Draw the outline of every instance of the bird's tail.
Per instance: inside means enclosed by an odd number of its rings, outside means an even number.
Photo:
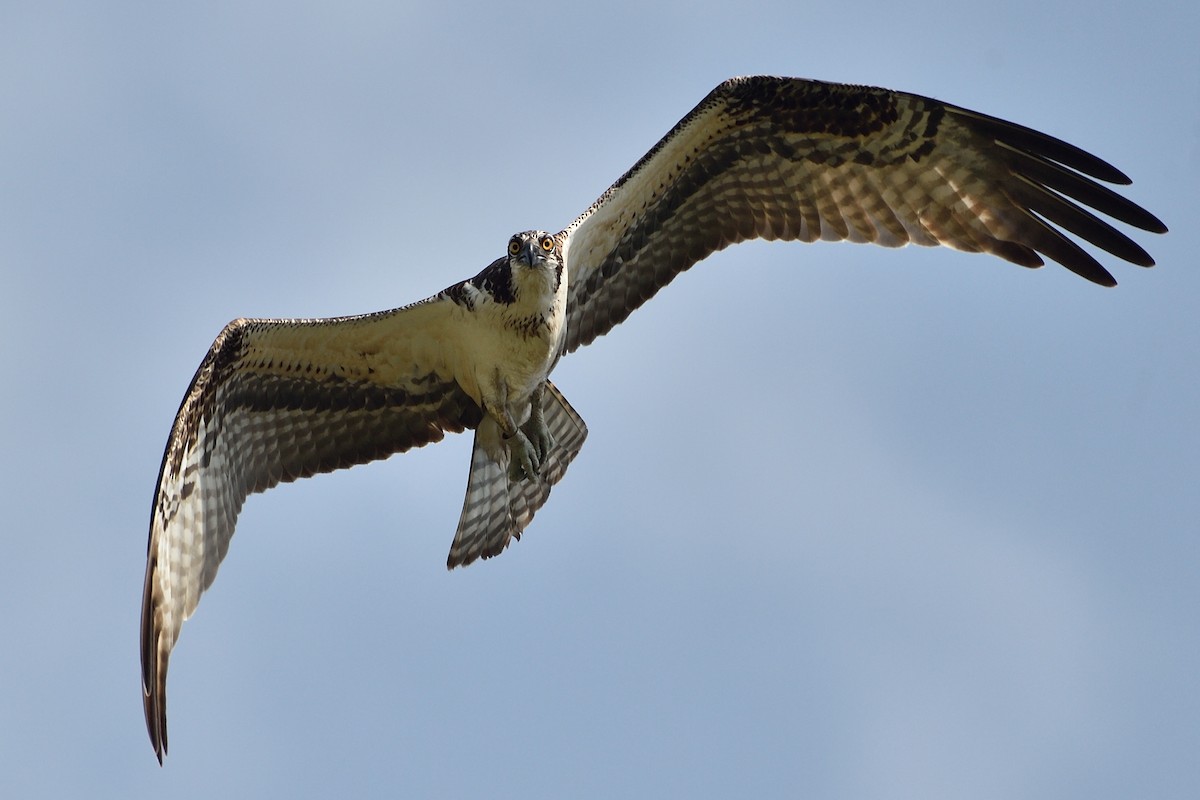
[[[587,435],[586,424],[552,383],[547,380],[542,402],[544,422],[554,442],[537,476],[517,482],[510,482],[508,449],[499,442],[499,428],[487,419],[476,429],[467,491],[458,527],[447,561],[448,568],[469,564],[478,558],[488,558],[500,554],[512,539],[517,539],[548,498],[551,487],[562,478],[571,462],[579,452]]]

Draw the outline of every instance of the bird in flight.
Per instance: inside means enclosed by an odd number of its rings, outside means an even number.
[[[160,764],[167,749],[165,681],[171,649],[225,556],[245,497],[293,480],[382,458],[441,440],[447,432],[475,431],[465,502],[447,560],[449,568],[497,555],[526,528],[583,445],[587,426],[548,378],[559,359],[611,330],[680,273],[714,252],[747,239],[852,241],[895,247],[911,243],[991,254],[1025,267],[1039,267],[1047,257],[1095,284],[1116,285],[1112,275],[1065,231],[1119,259],[1149,268],[1154,262],[1143,248],[1090,210],[1151,233],[1167,231],[1155,216],[1102,184],[1129,184],[1123,172],[1073,145],[1023,126],[914,94],[801,79],[758,76],[732,79],[719,85],[574,221],[558,234],[533,229],[510,237],[504,254],[476,275],[412,305],[365,315],[318,319],[237,319],[220,331],[186,391],[168,438],[152,505],[141,621],[142,689],[149,735]]]

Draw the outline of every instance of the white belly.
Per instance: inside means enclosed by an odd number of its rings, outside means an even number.
[[[483,407],[495,404],[505,406],[519,425],[528,418],[530,395],[548,376],[555,363],[560,341],[562,315],[552,316],[549,324],[536,335],[529,335],[505,326],[501,310],[488,308],[485,312],[468,313],[462,321],[462,336],[463,371],[458,377],[460,385]]]

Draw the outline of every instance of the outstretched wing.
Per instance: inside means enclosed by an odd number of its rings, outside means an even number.
[[[1043,265],[1042,254],[1097,284],[1115,285],[1111,274],[1055,225],[1134,265],[1151,266],[1154,262],[1142,248],[1083,206],[1147,231],[1166,232],[1161,220],[1096,181],[1129,184],[1129,179],[1114,167],[1070,144],[1022,126],[920,96],[875,88],[761,76],[728,80],[715,89],[565,231],[569,285],[568,318],[564,352],[570,352],[606,333],[680,273],[715,251],[746,239],[845,240],[893,246],[942,244],[965,251],[990,253],[1029,268]]]
[[[182,625],[213,580],[228,547],[241,506],[248,495],[287,481],[366,462],[442,439],[446,431],[457,432],[476,426],[482,417],[479,407],[454,379],[453,303],[441,295],[405,308],[363,316],[313,320],[236,320],[222,331],[201,364],[181,404],[166,447],[152,509],[141,627],[144,704],[149,734],[160,761],[167,748],[165,686],[169,656]]]

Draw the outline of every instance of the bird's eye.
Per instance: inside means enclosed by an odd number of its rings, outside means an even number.
[[[541,245],[543,249],[548,252],[554,250],[554,241],[553,237],[549,236],[545,236],[541,241]]]
[[[521,242],[516,238],[512,238],[508,246],[508,251],[511,257],[519,254],[521,250]]]

